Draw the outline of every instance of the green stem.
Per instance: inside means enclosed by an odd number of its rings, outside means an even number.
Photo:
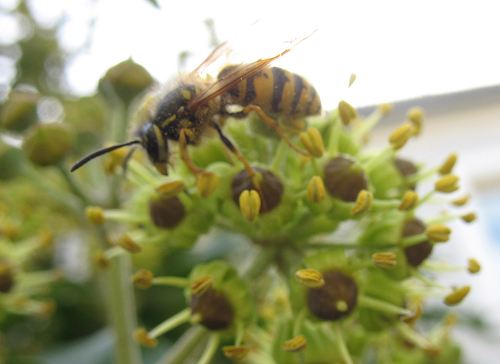
[[[71,191],[82,203],[85,207],[92,204],[87,196],[76,182],[73,177],[70,173],[66,166],[60,163],[56,165],[59,172],[68,186]]]
[[[336,324],[335,323],[334,328],[337,338],[336,342],[341,356],[345,364],[353,364],[353,362],[343,337],[340,324]]]
[[[381,300],[366,296],[359,296],[359,305],[362,307],[369,308],[380,312],[397,315],[410,316],[413,314],[410,310],[401,307]]]
[[[154,277],[152,283],[155,285],[163,285],[176,287],[183,288],[187,287],[189,284],[189,279],[181,277],[169,276],[163,276],[159,277]]]
[[[114,346],[115,352],[115,362],[121,364],[138,364],[142,363],[139,347],[133,338],[133,331],[136,327],[136,314],[135,301],[131,284],[129,278],[132,274],[131,267],[131,258],[127,253],[116,257],[112,260],[107,272],[108,296],[109,312],[115,336],[115,342]]]
[[[156,338],[161,335],[179,326],[184,323],[188,322],[191,316],[191,312],[190,308],[186,308],[163,322],[150,331],[149,336],[153,338]]]
[[[212,333],[210,337],[208,344],[202,356],[197,363],[198,364],[209,364],[213,357],[219,345],[220,339],[220,335],[216,333]]]
[[[197,348],[203,343],[208,336],[208,332],[201,326],[193,326],[186,331],[183,335],[166,354],[166,355],[160,359],[156,364],[178,364],[189,363],[188,358],[195,352],[197,352]]]
[[[262,248],[260,252],[255,256],[250,266],[242,275],[245,279],[252,279],[258,276],[263,274],[267,269],[271,263],[274,257],[274,250],[267,248]]]

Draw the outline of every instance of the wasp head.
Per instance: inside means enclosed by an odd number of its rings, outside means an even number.
[[[168,142],[166,137],[158,126],[151,122],[147,122],[138,130],[138,135],[141,145],[146,151],[150,161],[158,171],[160,173],[164,175],[168,175],[167,165],[169,158],[169,153]]]

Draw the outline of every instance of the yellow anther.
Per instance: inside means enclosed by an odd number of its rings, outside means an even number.
[[[457,159],[457,154],[453,153],[447,157],[447,158],[440,167],[438,171],[440,175],[447,175],[451,173],[456,163]]]
[[[357,113],[355,108],[344,100],[341,100],[338,105],[338,109],[339,115],[341,120],[344,125],[349,125],[351,121],[357,118]]]
[[[199,278],[192,283],[190,289],[192,294],[195,295],[199,295],[203,293],[209,289],[212,288],[213,284],[213,279],[209,276],[205,276],[200,278]]]
[[[434,224],[427,227],[426,232],[427,237],[433,242],[444,242],[448,241],[451,233],[451,229],[448,227],[442,224]]]
[[[151,287],[153,280],[154,276],[152,272],[150,270],[144,269],[140,269],[133,275],[132,280],[135,286],[142,289],[146,289]]]
[[[469,195],[465,195],[452,201],[452,204],[455,206],[460,207],[465,205],[469,202],[470,198],[470,196]]]
[[[224,346],[223,348],[223,352],[226,357],[230,359],[235,361],[244,359],[248,354],[250,351],[249,347],[243,346]]]
[[[151,337],[147,331],[143,328],[139,328],[135,330],[134,335],[134,339],[140,344],[147,347],[154,347],[157,345],[158,341],[154,338]]]
[[[386,115],[392,111],[394,107],[393,104],[387,103],[382,103],[384,104],[380,104],[378,107],[379,112],[383,115]]]
[[[305,132],[300,133],[299,137],[301,142],[308,152],[313,156],[317,158],[321,157],[323,154],[325,149],[322,137],[318,129],[314,128],[310,128]]]
[[[97,224],[102,224],[104,221],[104,211],[102,208],[95,206],[90,206],[86,208],[85,213],[87,217],[92,223]]]
[[[326,191],[323,180],[320,176],[316,176],[312,177],[308,184],[307,189],[307,198],[309,202],[319,203],[325,199],[326,197]]]
[[[450,193],[456,191],[459,187],[458,185],[459,179],[458,177],[454,175],[449,174],[444,176],[443,176],[435,182],[435,190],[439,192],[446,193]]]
[[[324,286],[325,282],[322,273],[314,269],[309,268],[307,269],[301,269],[296,271],[295,275],[297,280],[303,285],[309,288],[319,288]]]
[[[372,260],[375,266],[382,268],[392,268],[396,266],[397,262],[397,257],[395,253],[393,252],[377,252],[372,255]]]
[[[470,213],[463,214],[461,217],[461,219],[465,222],[469,223],[474,222],[477,218],[477,217],[476,213],[472,212],[468,212]]]
[[[358,194],[357,198],[351,210],[351,214],[353,215],[357,215],[362,213],[368,210],[371,206],[373,198],[372,193],[366,190],[361,190]]]
[[[408,111],[407,116],[408,120],[413,124],[414,128],[414,134],[418,136],[421,132],[424,115],[423,109],[419,107],[413,107]]]
[[[401,149],[414,134],[414,128],[413,124],[409,122],[405,122],[399,127],[390,134],[389,138],[389,142],[393,148],[393,149],[397,150]]]
[[[197,173],[197,178],[196,182],[197,188],[201,196],[205,198],[209,196],[214,192],[217,187],[219,183],[219,178],[216,174],[209,172],[204,171],[198,174]]]
[[[156,190],[159,194],[166,196],[172,196],[172,197],[177,195],[184,190],[184,183],[181,181],[172,181],[163,184],[157,187]]]
[[[481,265],[480,264],[476,259],[472,258],[468,259],[468,266],[467,268],[470,274],[475,274],[479,273],[481,269]]]
[[[412,209],[417,206],[418,200],[418,195],[415,191],[409,190],[407,191],[406,191],[402,198],[401,203],[399,207],[399,210],[403,211],[407,211]]]
[[[470,286],[462,286],[464,287],[454,288],[452,292],[445,297],[444,302],[446,305],[451,306],[456,305],[462,302],[465,297],[467,296],[470,291]]]
[[[351,87],[356,80],[357,77],[356,74],[352,73],[350,76],[349,80],[348,87]]]
[[[307,340],[304,336],[300,335],[298,335],[289,340],[288,340],[282,345],[282,349],[287,352],[297,352],[305,349],[307,345]]]
[[[239,204],[240,210],[242,214],[248,221],[252,221],[256,219],[260,212],[261,204],[261,200],[260,196],[258,192],[254,190],[246,190],[240,193],[239,200]]]
[[[108,267],[110,263],[109,259],[103,251],[99,251],[101,252],[96,253],[95,257],[95,261],[97,265],[101,268],[106,268]]]
[[[142,249],[129,235],[125,234],[122,234],[118,239],[116,243],[121,247],[131,253],[137,253],[141,251]]]

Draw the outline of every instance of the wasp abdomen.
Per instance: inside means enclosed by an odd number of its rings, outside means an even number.
[[[294,119],[317,114],[321,111],[321,102],[317,93],[313,86],[302,77],[286,70],[276,67],[270,67],[258,72],[254,75],[242,80],[234,87],[227,92],[225,96],[225,103],[238,104],[244,106],[251,104],[257,105],[263,109],[266,113],[280,117]],[[219,79],[230,73],[235,66],[228,66],[223,69],[219,75]]]

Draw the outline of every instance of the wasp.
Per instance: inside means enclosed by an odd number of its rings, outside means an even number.
[[[205,69],[223,54],[228,44],[223,43],[212,51],[208,57],[193,71],[186,76],[179,78],[173,87],[160,98],[150,114],[149,119],[142,123],[135,133],[135,138],[127,142],[100,149],[86,156],[72,166],[71,171],[75,171],[90,160],[119,148],[136,145],[140,145],[146,152],[150,161],[160,174],[168,175],[167,167],[171,153],[169,145],[170,141],[178,142],[181,158],[190,170],[196,174],[203,171],[190,160],[187,149],[188,145],[197,145],[209,129],[215,130],[223,143],[243,164],[249,175],[254,175],[253,169],[232,142],[224,133],[221,126],[226,118],[231,117],[242,118],[253,111],[291,147],[301,153],[307,154],[292,143],[282,125],[292,125],[308,116],[318,114],[321,110],[321,101],[314,87],[302,77],[286,70],[276,67],[270,67],[271,63],[291,50],[293,45],[273,56],[248,63],[224,66],[215,80],[201,77],[201,71]],[[240,106],[240,111],[229,111],[230,104]]]

